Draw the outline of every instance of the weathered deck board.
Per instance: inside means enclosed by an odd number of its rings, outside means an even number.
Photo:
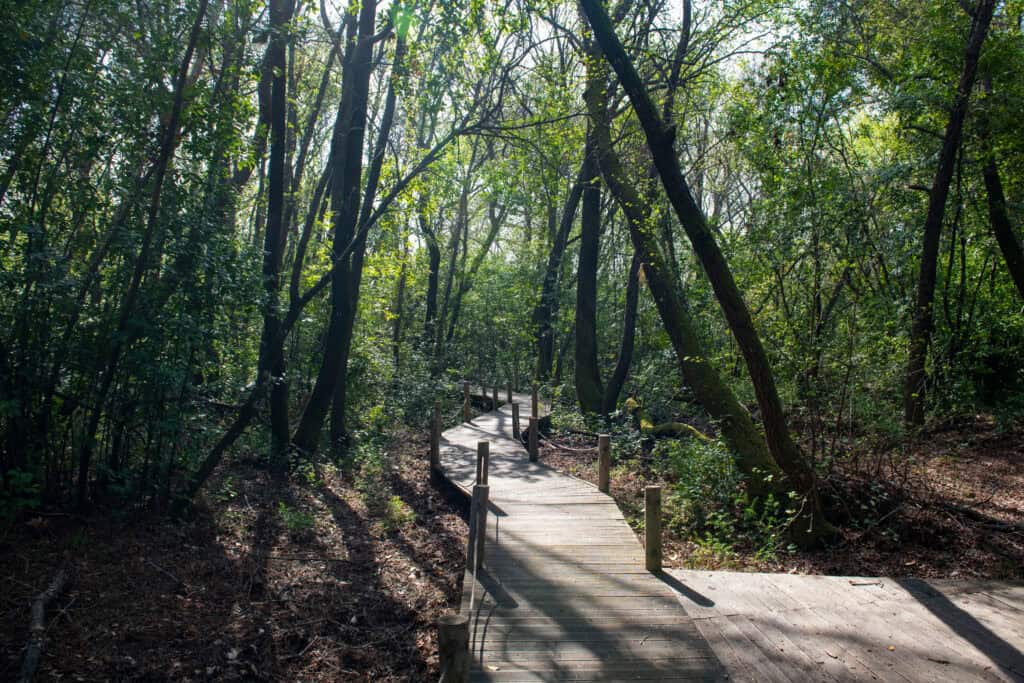
[[[668,570],[679,583],[681,602],[705,635],[735,681],[776,680],[781,672],[785,680],[858,681],[1024,681],[1024,611],[1011,604],[1021,593],[1021,586],[996,582],[957,582],[905,579],[812,576]]]
[[[728,680],[718,660],[667,584],[644,569],[644,551],[613,500],[589,484],[528,460],[526,449],[512,439],[511,407],[506,405],[442,434],[441,465],[444,476],[468,493],[475,478],[476,442],[490,441],[489,508],[484,570],[477,578],[467,573],[464,583],[462,610],[471,610],[472,681],[637,681]],[[530,397],[516,394],[524,427],[529,420]]]

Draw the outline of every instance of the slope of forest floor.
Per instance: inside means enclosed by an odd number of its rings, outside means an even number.
[[[671,523],[667,527],[664,554],[667,565],[686,568],[767,571],[837,575],[939,578],[976,578],[1024,580],[1024,429],[1000,430],[991,419],[981,416],[934,428],[927,435],[906,444],[865,447],[836,463],[822,484],[823,495],[842,536],[835,546],[816,551],[799,551],[782,543],[773,551],[739,538],[732,540],[697,534],[673,534]],[[644,486],[661,484],[671,491],[672,478],[651,468],[651,460],[635,453],[617,457],[611,473],[612,493],[635,529],[642,526]],[[541,448],[541,461],[559,470],[596,484],[596,453],[593,436],[570,432],[555,433]]]
[[[459,603],[466,527],[455,508],[429,483],[425,438],[408,435],[386,451],[389,462],[376,482],[347,477],[331,467],[301,468],[286,485],[276,485],[256,461],[233,461],[210,486],[206,501],[189,522],[178,524],[157,516],[130,516],[118,521],[51,515],[35,516],[0,537],[0,580],[4,583],[0,680],[14,679],[28,635],[29,607],[67,557],[72,558],[76,576],[70,589],[49,609],[46,647],[37,680],[194,680],[411,681],[433,678],[437,668],[435,625],[438,616]]]

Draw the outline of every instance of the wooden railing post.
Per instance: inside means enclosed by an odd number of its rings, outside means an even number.
[[[532,386],[532,409],[531,414],[533,418],[539,418],[539,390],[538,385],[535,381]]]
[[[477,447],[477,457],[476,484],[488,485],[489,455],[489,441],[479,441]]]
[[[645,556],[646,570],[654,572],[661,571],[662,567],[661,522],[661,486],[646,486],[645,491]]]
[[[493,404],[494,410],[497,410],[499,405],[499,386],[497,380],[493,386]]]
[[[465,614],[445,614],[438,620],[438,644],[440,664],[442,679],[447,683],[468,683],[470,663],[469,640],[469,616]]]
[[[512,403],[513,399],[513,391],[512,382],[508,381],[506,385],[506,394],[508,403]]]
[[[430,447],[430,463],[431,469],[436,470],[440,468],[439,453],[439,448],[441,433],[441,422],[440,401],[435,401],[433,405],[431,424]]]
[[[520,426],[520,417],[519,404],[513,401],[512,406],[512,428],[513,438],[517,441],[521,439]]]
[[[538,438],[539,420],[536,416],[532,416],[529,421],[528,447],[529,459],[532,462],[538,462]]]
[[[468,380],[463,380],[463,422],[470,422],[471,413],[470,396],[470,384]]]
[[[606,434],[601,434],[598,438],[598,487],[600,491],[607,494],[610,489],[610,467],[611,453],[610,436]]]
[[[485,551],[485,547],[487,520],[487,510],[489,494],[489,486],[485,484],[478,484],[473,487],[470,515],[469,548],[467,555],[467,567],[475,574],[482,567]]]

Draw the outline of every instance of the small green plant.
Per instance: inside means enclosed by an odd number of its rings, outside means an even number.
[[[315,519],[311,514],[291,507],[282,501],[278,505],[278,514],[283,525],[290,535],[295,539],[305,536],[315,528]]]
[[[358,468],[355,477],[355,485],[368,509],[375,513],[383,511],[391,495],[391,490],[387,480],[385,468],[385,454],[380,444],[370,438],[361,442],[357,449],[354,465]]]
[[[233,476],[227,476],[224,480],[219,488],[214,494],[214,499],[222,503],[230,501],[237,497],[238,493],[235,487],[235,480]]]
[[[392,495],[388,501],[386,506],[386,510],[382,525],[384,529],[388,534],[415,522],[416,515],[412,508],[407,504],[397,495]]]

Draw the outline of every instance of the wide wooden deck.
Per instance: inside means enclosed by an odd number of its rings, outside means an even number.
[[[645,571],[643,549],[612,499],[587,483],[528,460],[527,451],[512,438],[512,412],[509,404],[443,433],[440,453],[442,474],[468,494],[474,482],[477,441],[490,441],[490,499],[484,567],[477,577],[466,572],[461,610],[469,614],[473,681],[678,681],[685,680],[778,681],[1024,681],[1024,586],[1001,583],[956,582],[668,570],[658,575]],[[529,396],[516,395],[525,426],[530,408]]]
[[[1024,586],[993,582],[818,576],[669,570],[682,588],[680,599],[729,672],[732,681],[882,681],[913,682],[1024,681]]]

